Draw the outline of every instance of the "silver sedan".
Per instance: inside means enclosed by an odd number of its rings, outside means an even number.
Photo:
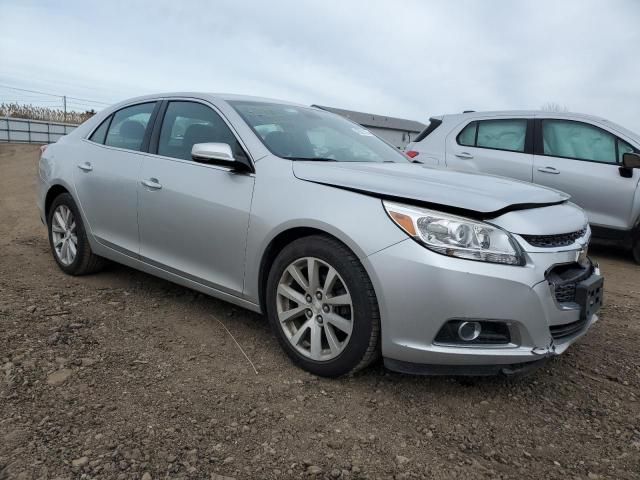
[[[79,275],[97,272],[108,258],[266,315],[285,352],[301,367],[320,376],[340,376],[364,368],[381,355],[388,369],[423,374],[479,374],[512,373],[535,367],[548,357],[561,353],[596,321],[603,294],[603,279],[586,254],[590,231],[584,213],[562,192],[498,177],[433,169],[412,160],[359,125],[322,110],[281,101],[226,95],[175,93],[131,99],[103,111],[42,152],[39,168],[39,209],[47,227],[54,260],[65,273]]]

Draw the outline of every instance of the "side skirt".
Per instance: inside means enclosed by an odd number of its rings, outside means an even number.
[[[98,241],[95,241],[90,244],[96,254],[118,263],[125,265],[152,275],[192,289],[213,297],[247,309],[260,314],[263,313],[259,305],[231,294],[222,291],[204,283],[205,280],[187,278],[177,273],[172,272],[159,265],[152,265],[144,258],[132,252],[123,252]]]

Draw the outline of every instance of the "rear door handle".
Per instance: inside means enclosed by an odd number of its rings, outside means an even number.
[[[141,183],[149,189],[158,190],[162,188],[162,186],[158,181],[156,178],[151,178],[147,180],[143,180]]]
[[[89,172],[93,170],[91,163],[87,162],[85,162],[81,164],[78,164],[78,168],[86,172]]]
[[[544,173],[555,174],[559,174],[560,172],[560,171],[553,167],[547,166],[548,167],[544,167],[538,168],[538,171]]]
[[[473,155],[467,152],[459,152],[461,153],[456,153],[455,156],[462,159],[473,159]]]

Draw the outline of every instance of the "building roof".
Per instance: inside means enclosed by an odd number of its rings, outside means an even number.
[[[369,127],[373,127],[412,132],[420,132],[427,126],[417,121],[368,113],[353,111],[337,108],[318,105],[311,106],[334,113],[345,117],[359,124]]]

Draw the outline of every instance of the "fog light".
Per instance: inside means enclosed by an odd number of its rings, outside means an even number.
[[[486,345],[508,345],[511,341],[511,335],[509,327],[506,322],[497,320],[474,320],[453,319],[447,321],[440,329],[434,340],[434,344],[449,345],[479,346]]]
[[[475,340],[479,337],[482,329],[480,322],[474,322],[476,321],[468,322],[465,321],[460,324],[458,328],[458,335],[460,339],[467,342]]]

